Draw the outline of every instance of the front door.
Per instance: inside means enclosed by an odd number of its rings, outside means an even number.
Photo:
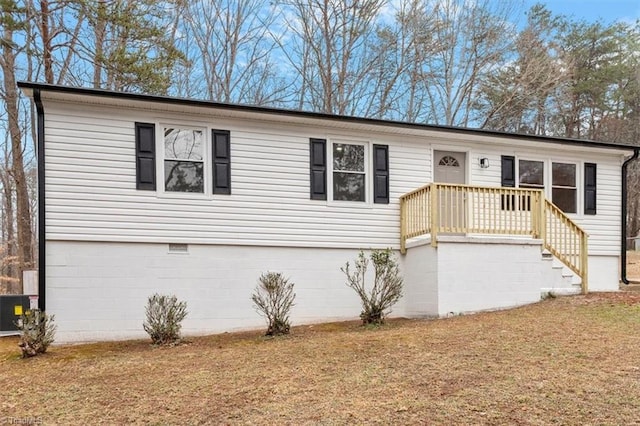
[[[458,188],[446,186],[441,188],[439,192],[439,232],[450,233],[464,233],[466,228],[466,214],[465,193]],[[465,184],[466,180],[465,172],[466,168],[466,153],[462,152],[444,151],[434,151],[434,181],[438,183]]]

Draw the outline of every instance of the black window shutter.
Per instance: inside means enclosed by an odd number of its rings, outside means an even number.
[[[515,156],[501,156],[501,187],[515,187]]]
[[[596,186],[597,165],[593,163],[584,163],[584,214],[589,215],[596,215]]]
[[[223,130],[212,130],[213,158],[213,194],[231,194],[231,173],[230,150],[230,132]]]
[[[136,188],[140,190],[156,190],[156,176],[155,153],[155,125],[152,123],[145,123],[135,122],[135,129],[136,155]]]
[[[326,139],[312,139],[310,141],[310,198],[313,200],[327,200],[327,192],[326,183],[327,179],[326,172],[327,168],[326,151]]]
[[[375,145],[374,143],[373,148],[374,153],[373,157],[374,167],[374,203],[387,204],[389,203],[389,170],[388,145]]]

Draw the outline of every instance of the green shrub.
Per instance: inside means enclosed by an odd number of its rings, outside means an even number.
[[[19,346],[22,352],[22,358],[32,357],[40,354],[45,353],[50,344],[54,342],[55,332],[57,327],[54,323],[54,316],[49,316],[44,312],[36,309],[34,310],[27,310],[21,317],[17,324],[20,334]]]
[[[171,344],[177,342],[180,338],[181,323],[187,315],[186,306],[186,302],[178,302],[176,295],[169,296],[165,295],[160,295],[156,293],[149,298],[146,308],[146,320],[143,324],[144,330],[150,335],[153,344],[160,345]]]
[[[403,279],[399,273],[398,264],[390,248],[385,250],[371,250],[370,258],[374,268],[374,281],[371,289],[368,293],[365,284],[366,274],[369,262],[363,251],[359,252],[358,258],[354,263],[355,271],[351,271],[349,261],[341,270],[347,277],[347,285],[356,291],[361,300],[362,310],[360,316],[364,325],[373,324],[383,324],[386,316],[390,313],[392,307],[402,296]]]
[[[294,284],[289,282],[281,273],[267,272],[266,274],[262,274],[259,279],[259,283],[254,293],[251,298],[255,305],[256,310],[267,320],[268,326],[266,334],[267,336],[288,334],[290,330],[289,314],[291,309],[294,304],[295,294],[293,291]]]

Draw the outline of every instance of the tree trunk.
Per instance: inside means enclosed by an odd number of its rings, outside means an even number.
[[[1,172],[0,178],[3,188],[2,194],[3,198],[2,205],[3,212],[2,231],[2,239],[5,244],[4,260],[2,263],[2,281],[5,283],[1,287],[9,293],[13,293],[13,289],[11,285],[12,281],[16,279],[16,245],[14,228],[15,226],[15,216],[13,198],[13,186],[10,178],[6,172]]]
[[[2,45],[2,65],[4,88],[4,96],[7,112],[7,118],[11,147],[12,163],[10,173],[15,185],[16,195],[17,241],[17,271],[19,280],[16,287],[21,293],[22,277],[22,270],[32,267],[32,251],[31,218],[29,207],[27,184],[25,177],[22,141],[22,133],[19,122],[18,95],[15,79],[15,53],[12,49],[13,39],[13,30],[7,26],[3,33],[3,40],[10,42]]]
[[[106,27],[106,5],[105,0],[99,0],[95,28],[95,45],[94,64],[93,87],[96,88],[101,88],[102,84],[102,76],[104,56],[104,46]]]
[[[48,0],[41,0],[40,5],[41,19],[40,23],[41,27],[41,34],[43,46],[43,58],[45,79],[46,83],[53,84],[54,82],[53,66],[52,55],[51,38],[49,26],[49,4]]]

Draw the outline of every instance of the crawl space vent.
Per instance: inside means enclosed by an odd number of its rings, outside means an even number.
[[[188,245],[184,244],[170,243],[169,246],[169,252],[172,253],[188,253]]]

